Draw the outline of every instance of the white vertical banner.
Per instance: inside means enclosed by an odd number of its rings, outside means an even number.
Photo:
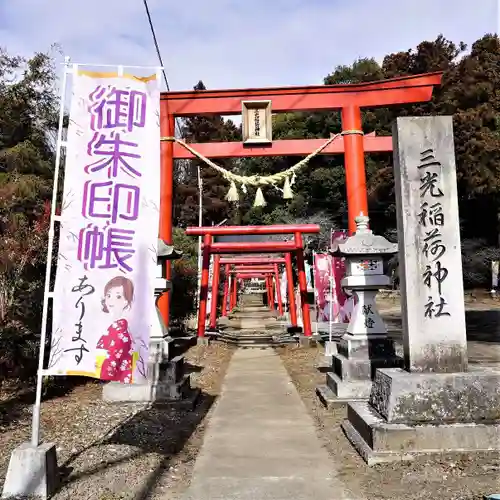
[[[280,286],[282,300],[283,304],[287,304],[287,294],[288,290],[287,279],[286,269],[282,273],[281,277]]]
[[[73,71],[73,86],[67,142],[63,198],[60,219],[60,236],[53,304],[53,323],[51,348],[47,375],[82,375],[125,383],[142,382],[146,376],[150,333],[153,323],[158,321],[154,306],[154,286],[157,270],[157,243],[159,223],[160,171],[159,82],[157,75],[140,77],[120,73],[97,73],[82,71],[75,65]]]

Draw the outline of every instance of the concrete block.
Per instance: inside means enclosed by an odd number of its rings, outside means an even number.
[[[491,371],[485,372],[433,373],[410,373],[404,370],[396,368],[378,370],[375,379],[370,399],[370,403],[379,414],[391,423],[404,423],[409,424],[424,423],[472,423],[500,421],[500,373]]]
[[[333,373],[327,373],[326,384],[332,391],[335,397],[350,400],[367,400],[370,394],[373,379],[377,369],[398,366],[403,366],[403,359],[396,356],[393,341],[382,335],[358,336],[347,334],[340,341],[338,348],[339,353],[332,356],[331,361]]]
[[[317,344],[317,340],[311,336],[300,335],[298,339],[299,345],[301,347],[309,348],[311,347],[315,347]]]
[[[339,353],[349,359],[368,359],[386,357],[393,357],[395,354],[394,342],[385,335],[377,336],[356,336],[347,334],[339,341],[338,350]]]
[[[57,462],[56,448],[54,444],[50,443],[46,443],[35,447],[30,443],[23,443],[12,452],[3,488],[2,498],[36,497],[45,500],[49,498],[55,493],[59,483],[59,476]]]
[[[103,387],[103,400],[109,402],[164,402],[180,400],[188,394],[190,390],[190,382],[189,375],[184,375],[179,382],[175,383],[165,382],[138,384],[125,384],[110,382]]]
[[[337,342],[333,341],[326,341],[325,344],[325,354],[324,354],[326,358],[330,358],[330,362],[331,362],[331,358],[333,355],[338,353],[338,347]]]
[[[353,397],[346,398],[338,397],[334,394],[332,390],[326,385],[320,385],[316,387],[316,394],[321,403],[324,405],[327,410],[341,406],[344,406],[351,402],[361,401],[365,401],[365,399],[357,399]]]
[[[445,452],[480,453],[490,452],[495,457],[500,449],[500,424],[479,424],[469,423],[409,425],[397,423],[388,423],[366,402],[348,403],[348,412],[347,419],[342,425],[345,434],[369,466],[379,463],[399,461],[409,461],[420,455],[439,455]]]
[[[205,346],[209,345],[209,338],[205,337],[197,337],[197,345]]]
[[[332,391],[335,397],[347,400],[368,400],[371,391],[372,383],[370,379],[364,380],[343,380],[335,373],[326,373],[326,384]]]
[[[178,383],[182,378],[184,374],[184,355],[179,355],[174,357],[167,362],[162,364],[162,382],[174,384]]]
[[[375,378],[376,370],[382,368],[390,368],[398,366],[403,367],[403,359],[396,356],[361,359],[349,359],[340,354],[337,354],[332,357],[332,364],[334,371],[339,377],[342,380],[371,380]]]
[[[190,376],[184,374],[184,359],[183,355],[179,355],[167,361],[166,360],[159,363],[153,363],[151,368],[148,373],[148,379],[145,383],[129,384],[123,384],[115,382],[110,382],[103,387],[103,400],[111,402],[140,402],[175,401],[183,398],[190,392]]]

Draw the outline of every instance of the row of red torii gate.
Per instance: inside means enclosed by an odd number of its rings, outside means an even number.
[[[293,272],[293,257],[295,257],[300,295],[300,300],[305,336],[312,336],[305,269],[303,234],[319,233],[321,226],[313,224],[294,225],[199,227],[187,228],[186,233],[193,236],[203,236],[202,252],[203,256],[198,317],[198,338],[205,337],[210,260],[214,255],[209,328],[215,330],[217,325],[218,295],[222,266],[224,266],[224,296],[222,304],[222,316],[228,315],[227,307],[229,291],[229,277],[233,273],[232,287],[229,303],[229,311],[237,305],[238,281],[255,277],[266,279],[268,302],[271,306],[274,302],[274,286],[278,297],[279,314],[283,314],[279,277],[281,264],[285,265],[288,290],[288,307],[290,315],[291,331],[299,331],[297,319],[297,307],[295,302]],[[213,242],[215,236],[236,235],[245,236],[250,235],[269,236],[278,234],[293,236],[289,241],[227,242]],[[224,254],[253,254],[283,254],[284,257],[236,257],[220,258]]]
[[[392,137],[364,133],[362,127],[362,109],[430,101],[433,88],[441,83],[442,73],[428,73],[366,83],[275,88],[177,92],[161,93],[160,110],[160,126],[162,138],[175,136],[175,118],[212,115],[224,116],[242,114],[245,107],[263,104],[274,113],[340,110],[342,126],[342,139],[332,141],[320,154],[344,154],[348,213],[349,235],[355,231],[355,218],[360,214],[368,215],[368,200],[365,167],[365,153],[389,152],[393,150]],[[250,259],[254,265],[261,264],[258,275],[267,277],[276,276],[278,264],[285,264],[287,274],[289,310],[291,326],[297,327],[297,312],[293,290],[292,258],[295,257],[305,336],[312,336],[304,262],[304,249],[303,234],[317,233],[321,229],[316,225],[289,225],[285,226],[251,226],[191,227],[185,231],[190,235],[203,237],[203,258],[198,323],[198,336],[203,337],[205,333],[210,260],[214,254],[213,289],[217,291],[222,268],[228,277],[234,265],[243,266],[241,254],[272,254],[260,263],[255,257]],[[238,157],[289,156],[306,156],[320,147],[325,139],[272,140],[265,144],[253,144],[245,142],[224,142],[190,143],[190,147],[204,157],[210,159]],[[193,159],[195,155],[180,144],[169,140],[161,142],[161,175],[160,238],[171,245],[173,222],[172,214],[174,161],[178,159]],[[287,234],[293,237],[288,241],[263,241],[251,244],[247,242],[215,242],[214,237],[221,235],[270,235]],[[165,324],[169,325],[169,299],[166,294],[159,298],[158,305]],[[211,300],[210,327],[215,328],[217,319],[217,300]],[[164,275],[167,280],[171,279],[171,262],[166,261]],[[236,294],[234,284],[229,305],[235,307]],[[220,255],[239,255],[231,259]],[[245,271],[250,277],[255,270]],[[222,314],[226,313],[224,300]],[[237,271],[242,274],[241,266]]]

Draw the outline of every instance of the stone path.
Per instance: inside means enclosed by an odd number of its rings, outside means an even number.
[[[272,349],[239,349],[233,356],[226,375],[221,396],[209,420],[204,442],[195,464],[192,482],[183,500],[355,500],[336,476],[335,468],[327,451],[322,446],[316,433],[314,424],[279,357]]]

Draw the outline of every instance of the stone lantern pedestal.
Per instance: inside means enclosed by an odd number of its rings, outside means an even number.
[[[327,373],[326,384],[317,388],[317,393],[325,404],[342,403],[347,401],[368,400],[376,368],[402,367],[403,359],[396,356],[393,341],[388,338],[385,325],[377,310],[375,299],[379,289],[390,285],[390,280],[383,272],[383,257],[397,252],[397,244],[391,243],[381,236],[374,235],[368,228],[368,217],[361,215],[356,218],[357,230],[355,234],[332,248],[332,252],[346,257],[346,275],[341,284],[355,293],[357,300],[349,325],[338,346],[338,353],[332,356],[332,371]]]
[[[166,244],[163,240],[159,240],[158,247],[158,274],[155,285],[155,302],[153,306],[158,320],[153,326],[150,336],[149,357],[146,369],[147,380],[140,383],[124,384],[113,382],[107,383],[103,389],[103,397],[104,401],[119,402],[184,402],[189,405],[194,405],[199,391],[193,390],[190,385],[190,376],[184,373],[184,355],[170,356],[169,346],[173,340],[170,336],[168,330],[156,305],[160,297],[165,293],[171,293],[171,283],[163,277],[163,265],[166,260],[172,260],[180,258],[181,254],[174,250],[172,246]]]

